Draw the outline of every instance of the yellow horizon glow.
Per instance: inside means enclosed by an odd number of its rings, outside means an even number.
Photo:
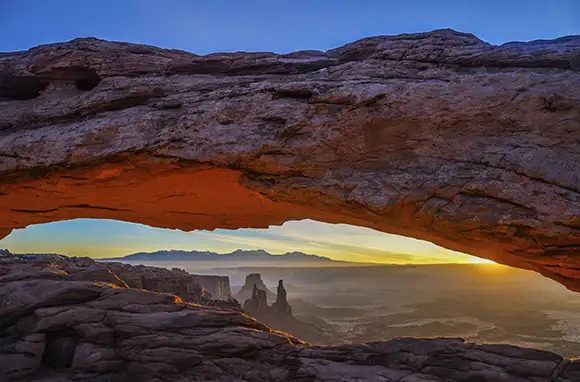
[[[429,242],[401,236],[384,233],[367,228],[342,224],[331,224],[308,220],[286,222],[281,226],[272,226],[266,229],[249,229],[182,232],[177,230],[155,228],[139,224],[110,220],[88,219],[77,219],[31,226],[20,230],[15,230],[12,234],[0,241],[0,248],[5,247],[15,253],[35,252],[48,253],[59,253],[71,256],[86,256],[96,258],[119,257],[138,252],[151,252],[166,249],[210,251],[220,253],[227,253],[239,249],[251,250],[262,249],[274,254],[296,251],[324,256],[337,260],[364,263],[389,264],[439,264],[443,263],[484,264],[496,264],[495,262],[446,249]]]
[[[472,261],[472,263],[484,264],[501,265],[496,262],[492,260],[483,258],[474,257]]]

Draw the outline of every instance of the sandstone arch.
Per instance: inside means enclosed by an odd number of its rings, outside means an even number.
[[[368,38],[327,52],[305,51],[282,55],[267,53],[240,53],[199,56],[181,51],[92,39],[79,39],[64,43],[40,46],[25,52],[0,54],[0,238],[25,225],[79,217],[111,218],[179,229],[260,227],[306,217],[329,222],[344,222],[431,241],[442,246],[544,274],[580,292],[580,39],[579,35],[550,40],[492,46],[469,34],[441,30],[428,33]]]

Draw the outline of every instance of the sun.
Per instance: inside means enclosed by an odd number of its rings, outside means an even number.
[[[489,264],[500,265],[494,261],[493,261],[489,259],[480,258],[474,257],[471,261],[472,263],[483,264]]]

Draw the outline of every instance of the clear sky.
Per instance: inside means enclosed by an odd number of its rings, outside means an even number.
[[[67,0],[0,0],[0,51],[24,50],[36,45],[91,36],[111,40],[135,42],[185,50],[200,54],[221,51],[272,51],[280,53],[307,49],[327,50],[366,36],[429,31],[434,29],[449,28],[472,33],[493,44],[551,38],[580,33],[580,0],[442,0],[366,1],[342,0],[294,0],[290,1],[224,0],[101,0],[97,1]],[[296,250],[349,260],[406,263],[441,262],[472,262],[473,257],[445,250],[429,243],[380,233],[365,228],[325,224],[311,221],[291,222],[265,230],[201,231],[190,233],[152,228],[134,224],[103,220],[75,220],[36,226],[17,231],[0,242],[0,246],[16,252],[58,252],[66,254],[105,257],[124,255],[133,252],[172,248],[210,250],[225,252],[239,248],[248,249],[262,248],[277,253]]]
[[[371,229],[343,224],[330,224],[309,220],[287,222],[281,226],[273,226],[267,229],[249,229],[183,232],[178,230],[160,229],[138,224],[109,220],[87,219],[79,219],[32,226],[25,229],[16,231],[0,242],[0,248],[5,247],[16,253],[27,252],[55,252],[70,255],[98,257],[121,256],[140,251],[153,251],[161,249],[186,249],[211,250],[220,253],[230,252],[236,249],[264,249],[274,254],[297,250],[342,260],[364,262],[411,263],[478,262],[478,259],[461,253],[449,251],[428,242],[382,233]]]
[[[363,37],[378,35],[428,31],[441,28],[449,28],[473,33],[491,43],[497,44],[509,41],[548,38],[580,33],[580,0],[363,0],[287,0],[103,0],[93,1],[71,0],[0,0],[0,51],[22,50],[41,44],[90,36],[113,40],[127,41],[181,49],[201,54],[218,51],[265,51],[286,52],[304,49],[326,50]]]

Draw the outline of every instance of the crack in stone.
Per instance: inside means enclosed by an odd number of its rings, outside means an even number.
[[[124,212],[131,211],[128,209],[120,209],[108,207],[100,206],[94,206],[87,204],[80,204],[76,205],[64,205],[49,209],[42,209],[38,210],[32,209],[10,209],[10,211],[21,213],[48,213],[57,211],[61,209],[71,208],[90,209],[100,210],[113,211]]]
[[[450,162],[463,163],[478,165],[501,170],[515,174],[529,179],[535,181],[555,187],[570,191],[580,196],[580,188],[576,189],[571,187],[559,184],[542,178],[536,177],[531,176],[523,172],[496,165],[494,165],[484,162],[456,159],[434,156],[422,156],[427,158],[438,159]],[[501,160],[505,159],[502,156]]]
[[[559,377],[563,374],[570,363],[570,359],[562,359],[556,366],[552,372],[549,377],[549,382],[556,382]]]

